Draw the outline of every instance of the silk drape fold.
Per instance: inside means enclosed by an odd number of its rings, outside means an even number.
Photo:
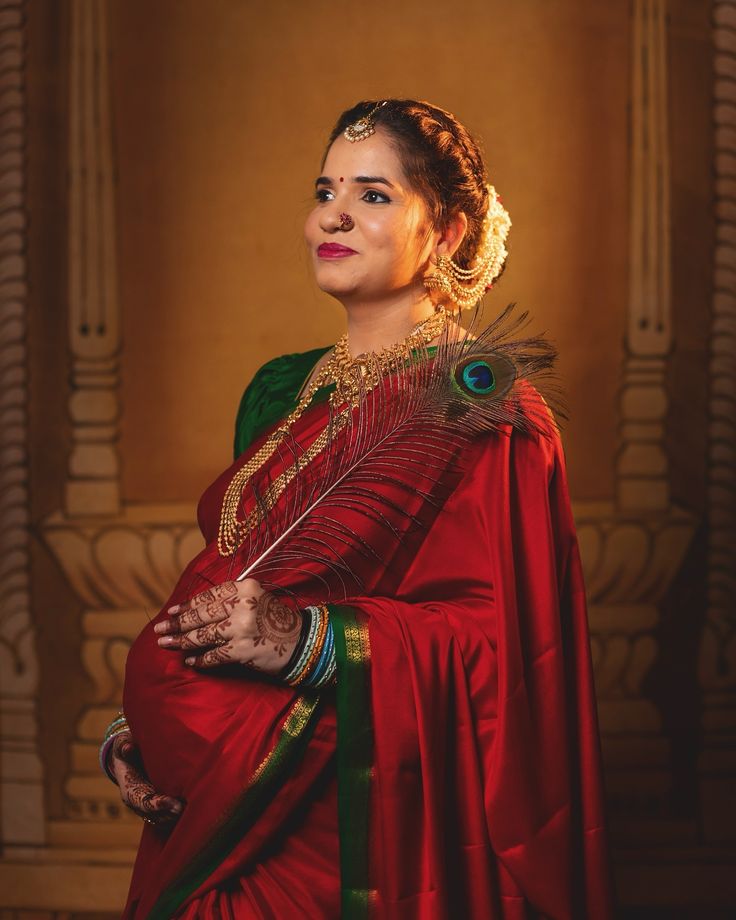
[[[392,597],[348,597],[368,618],[370,639],[371,707],[375,750],[371,807],[372,864],[379,915],[389,917],[515,917],[604,918],[612,916],[612,892],[605,824],[599,743],[582,569],[567,488],[564,456],[559,438],[537,439],[512,431],[477,446],[471,469],[449,500]]]

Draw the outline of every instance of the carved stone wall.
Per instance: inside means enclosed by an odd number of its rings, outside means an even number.
[[[630,238],[628,329],[621,395],[620,445],[617,460],[617,506],[622,510],[667,512],[669,507],[668,462],[664,447],[664,422],[666,414],[665,361],[672,342],[671,313],[671,233],[668,102],[668,80],[666,0],[634,0],[632,25]]]
[[[736,640],[736,440],[736,2],[715,2],[713,13],[715,77],[713,115],[715,143],[715,186],[716,240],[710,346],[710,382],[709,451],[707,611],[699,664],[704,707],[703,716],[704,744],[700,760],[702,822],[705,839],[714,844],[736,843]]]
[[[1,0],[0,5],[0,518],[0,583],[3,587],[0,614],[0,764],[0,846],[44,843],[45,836],[42,765],[38,753],[37,689],[38,675],[33,622],[30,613],[29,530],[27,415],[28,385],[26,220],[25,200],[26,112],[24,77],[24,1]]]

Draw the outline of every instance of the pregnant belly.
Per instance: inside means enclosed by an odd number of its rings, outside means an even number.
[[[262,751],[280,724],[284,713],[294,698],[294,691],[259,678],[239,665],[197,670],[185,665],[183,652],[160,649],[153,627],[158,618],[146,626],[132,645],[127,659],[123,697],[123,707],[134,737],[140,749],[147,774],[158,791],[186,799],[197,780],[214,767],[218,757],[233,756],[246,764],[249,759],[244,744],[256,752]],[[239,749],[232,751],[235,738]]]

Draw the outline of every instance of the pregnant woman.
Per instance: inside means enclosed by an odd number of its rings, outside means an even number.
[[[243,396],[237,420],[235,462],[202,495],[197,515],[206,546],[186,568],[165,606],[135,640],[128,656],[122,712],[109,728],[101,748],[101,764],[144,823],[124,918],[470,918],[474,920],[609,918],[613,913],[604,817],[599,744],[582,571],[555,413],[564,414],[554,386],[555,349],[541,336],[519,338],[512,303],[483,329],[475,309],[461,326],[461,310],[474,308],[505,267],[509,216],[492,186],[478,145],[453,115],[424,101],[391,99],[361,102],[339,116],[326,148],[304,232],[317,284],[345,306],[347,329],[336,345],[277,357],[261,367]]]

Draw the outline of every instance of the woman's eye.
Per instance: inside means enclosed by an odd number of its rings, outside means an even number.
[[[315,197],[317,201],[323,202],[328,200],[327,195],[332,193],[327,189],[318,189],[315,193]]]
[[[375,190],[369,189],[364,193],[363,200],[369,201],[367,203],[386,203],[390,202],[390,198],[384,194]],[[377,196],[377,198],[367,198],[367,196]]]

